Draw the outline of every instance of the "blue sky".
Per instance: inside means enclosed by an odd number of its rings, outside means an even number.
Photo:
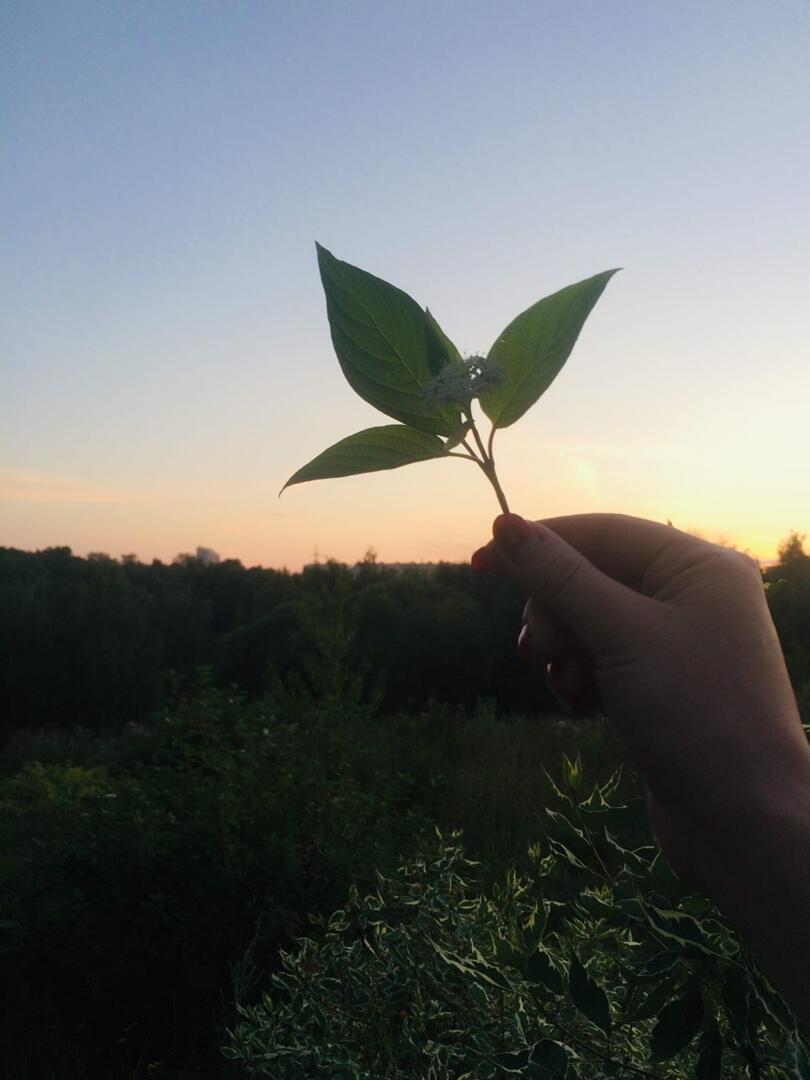
[[[496,505],[481,478],[460,462],[430,463],[397,472],[303,486],[275,498],[288,474],[338,437],[383,420],[345,385],[330,345],[313,241],[404,288],[432,309],[461,348],[484,352],[510,318],[546,293],[608,267],[621,265],[558,381],[522,422],[500,436],[500,469],[513,507],[529,516],[608,509],[673,521],[770,557],[790,528],[810,531],[806,409],[810,387],[810,203],[810,9],[806,4],[589,2],[36,3],[0,7],[0,223],[6,255],[0,266],[0,542],[30,549],[53,544],[166,558],[202,543],[250,563],[298,566],[314,551],[354,560],[372,543],[384,559],[463,558],[486,537]]]

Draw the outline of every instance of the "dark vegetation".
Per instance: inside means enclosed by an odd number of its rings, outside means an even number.
[[[388,874],[436,845],[435,830],[460,829],[481,890],[502,890],[510,866],[533,879],[553,837],[543,808],[558,799],[543,772],[565,773],[563,754],[580,755],[587,785],[606,781],[622,756],[605,722],[561,720],[538,680],[519,669],[513,646],[523,601],[506,583],[453,564],[398,572],[367,559],[352,568],[330,562],[295,574],[182,558],[169,565],[73,557],[66,548],[33,554],[0,549],[0,679],[4,748],[0,784],[0,969],[4,990],[0,1052],[8,1078],[241,1076],[262,1044],[264,1017],[238,1036],[239,1061],[221,1058],[239,1021],[237,1004],[256,1008],[282,951],[312,931],[309,918],[341,910],[353,885],[361,897],[375,886],[377,868]],[[779,565],[766,571],[772,609],[806,722],[810,722],[810,561],[795,534],[783,545]],[[543,864],[544,896],[570,906],[582,890],[578,867],[562,857]],[[501,904],[485,926],[505,935],[515,910]],[[624,843],[649,843],[642,819],[623,823]],[[613,795],[633,799],[636,783],[628,773]],[[326,1072],[278,1070],[254,1075],[330,1075]],[[342,931],[333,948],[349,957],[352,946]],[[623,991],[610,987],[611,1009],[623,1008]],[[444,869],[431,905],[450,887]],[[349,1062],[358,1033],[343,1034]],[[609,972],[595,954],[588,970]],[[285,1039],[299,1021],[287,1014]]]
[[[539,685],[521,670],[513,646],[524,600],[506,583],[453,564],[400,571],[377,565],[371,555],[353,568],[333,562],[312,565],[300,573],[245,567],[235,560],[209,565],[192,556],[180,556],[171,564],[117,561],[101,554],[78,559],[65,547],[34,553],[0,548],[0,679],[6,729],[80,726],[97,732],[139,721],[167,702],[167,671],[186,677],[207,666],[217,686],[237,685],[253,697],[282,685],[304,691],[340,690],[359,679],[385,712],[419,707],[434,699],[466,707],[485,697],[507,710],[534,708]]]

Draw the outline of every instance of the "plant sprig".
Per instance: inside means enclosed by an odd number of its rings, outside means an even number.
[[[537,302],[517,317],[499,335],[487,356],[462,356],[428,309],[422,309],[407,293],[372,275],[338,259],[320,245],[316,245],[333,345],[347,381],[364,400],[400,423],[370,428],[338,441],[292,475],[283,488],[306,481],[365,473],[443,457],[457,457],[476,463],[492,486],[503,512],[508,512],[508,504],[496,470],[493,449],[495,432],[518,421],[548,388],[565,363],[588,316],[615,271],[606,271],[567,287]],[[472,410],[475,399],[492,425],[485,443]]]

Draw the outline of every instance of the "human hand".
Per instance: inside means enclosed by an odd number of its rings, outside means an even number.
[[[529,596],[520,637],[521,654],[547,669],[554,692],[581,713],[600,706],[621,734],[645,781],[652,822],[666,855],[681,875],[702,886],[759,947],[760,957],[808,1020],[810,1010],[810,934],[793,944],[783,929],[786,918],[806,924],[810,903],[810,871],[795,868],[810,865],[810,753],[756,563],[746,556],[654,522],[613,514],[577,515],[530,523],[512,513],[495,519],[493,540],[474,554],[472,567],[512,577]]]
[[[759,792],[781,783],[801,765],[802,775],[810,757],[780,647],[766,603],[759,567],[747,556],[650,521],[611,514],[580,515],[531,523],[511,513],[495,519],[493,540],[473,556],[473,565],[515,578],[529,595],[519,640],[521,655],[547,669],[552,688],[567,705],[584,714],[601,706],[624,737],[654,797],[666,804],[683,804],[700,818],[720,812],[735,814]]]

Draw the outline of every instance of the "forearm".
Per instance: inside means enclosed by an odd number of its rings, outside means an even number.
[[[706,847],[700,873],[704,887],[750,946],[765,974],[793,1007],[806,1032],[810,1032],[810,770],[801,783],[778,784],[765,796],[757,798],[735,819],[721,824]]]

